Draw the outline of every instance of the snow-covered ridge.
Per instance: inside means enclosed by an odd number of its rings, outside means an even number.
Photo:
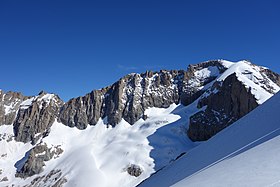
[[[40,103],[40,108],[42,108],[42,104],[45,104],[46,106],[50,104],[52,100],[55,104],[58,102],[58,99],[56,95],[54,94],[47,93],[43,93],[41,94],[37,95],[39,96],[34,96],[30,98],[23,101],[20,105],[20,109],[25,109],[29,108],[32,104],[33,103]]]
[[[257,66],[247,61],[240,61],[236,63],[231,65],[230,65],[228,69],[216,80],[219,81],[223,81],[229,76],[235,73],[238,79],[238,80],[242,82],[246,87],[246,88],[250,89],[252,94],[254,95],[257,100],[257,101],[260,105],[280,90],[280,87],[277,85],[271,80],[268,77],[264,72],[263,74],[264,67]]]
[[[54,184],[58,175],[67,179],[65,186],[122,186],[130,187],[135,186],[155,172],[165,167],[183,155],[191,153],[196,146],[201,143],[192,142],[186,134],[191,116],[197,113],[206,111],[207,107],[197,108],[200,99],[207,94],[217,94],[219,90],[213,90],[215,81],[223,84],[224,79],[235,73],[239,81],[254,95],[260,104],[280,89],[264,72],[265,68],[255,66],[247,61],[231,62],[224,60],[216,60],[190,66],[189,70],[150,72],[139,74],[135,73],[127,75],[114,84],[103,89],[92,92],[83,97],[75,98],[64,104],[55,94],[42,93],[37,96],[30,97],[21,102],[17,123],[9,126],[0,126],[0,138],[5,137],[0,143],[2,147],[1,154],[18,155],[5,160],[6,162],[0,160],[0,169],[3,169],[0,180],[6,176],[9,180],[0,184],[15,185],[29,184],[37,177],[42,177],[37,186],[50,186]],[[37,145],[45,143],[54,152],[58,146],[64,151],[60,154],[56,154],[51,160],[45,162],[46,166],[43,167],[43,172],[30,177],[25,180],[13,177],[16,171],[15,164],[21,160],[21,164],[26,161],[25,154]],[[136,166],[132,169],[138,168],[142,173],[137,177],[129,172],[131,166]],[[179,104],[184,93],[191,102],[184,106]],[[58,169],[60,173],[48,179],[44,178],[53,172],[54,168]],[[14,141],[13,135],[17,130],[19,141],[29,142],[25,144]],[[35,156],[44,156],[48,151],[43,151],[35,154]],[[108,122],[110,117],[117,120],[115,124]],[[51,119],[47,124],[43,124],[51,117],[55,118],[55,123]],[[9,133],[1,134],[8,129]],[[36,142],[32,146],[29,141]],[[29,113],[37,114],[30,117]],[[31,134],[31,138],[25,138]],[[48,181],[43,184],[45,179]],[[69,128],[69,126],[78,128]],[[58,107],[49,106],[54,105]]]
[[[280,171],[278,166],[280,161],[279,157],[280,153],[279,146],[280,138],[280,120],[279,116],[280,100],[280,94],[276,94],[275,96],[242,119],[237,122],[218,134],[208,141],[200,145],[193,149],[176,161],[154,175],[142,183],[139,187],[160,186],[165,187],[170,186],[183,187],[187,186],[191,187],[204,186],[216,187],[231,186],[279,186],[279,173]]]

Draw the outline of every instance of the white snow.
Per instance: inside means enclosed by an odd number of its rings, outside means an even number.
[[[5,115],[9,114],[13,109],[15,107],[12,105],[4,105],[5,111]]]
[[[32,97],[30,98],[25,100],[20,104],[20,108],[22,109],[26,109],[30,106],[31,106],[32,103],[36,97]]]
[[[15,177],[16,169],[14,166],[16,163],[24,157],[26,152],[32,148],[32,145],[28,143],[25,144],[20,142],[17,142],[14,140],[9,141],[10,137],[13,137],[13,126],[11,125],[1,125],[0,128],[0,134],[3,138],[4,135],[6,138],[1,140],[0,143],[0,169],[2,170],[2,174],[0,176],[0,180],[5,177],[7,177],[9,181],[7,182],[8,184],[17,183],[18,180]],[[5,182],[1,182],[1,185],[6,186]]]
[[[229,68],[236,63],[234,62],[233,62],[221,59],[222,60],[219,60],[222,64],[224,67]]]
[[[108,126],[101,120],[94,126],[90,126],[84,130],[79,130],[76,128],[71,128],[57,122],[52,125],[50,134],[42,140],[50,148],[60,146],[64,151],[58,158],[48,161],[44,167],[44,171],[39,176],[46,175],[53,169],[61,169],[63,175],[67,180],[66,187],[79,186],[89,186],[112,187],[117,186],[128,187],[135,186],[143,180],[147,178],[157,170],[167,165],[182,153],[188,151],[199,144],[190,141],[186,135],[186,121],[189,116],[197,111],[196,104],[185,107],[173,104],[168,109],[156,108],[146,109],[145,113],[148,117],[145,121],[141,119],[132,126],[123,120],[114,128]],[[24,156],[24,154],[33,146],[16,142],[14,140],[6,147],[1,149],[2,152],[8,152],[8,149],[14,145],[22,149],[12,149],[10,154],[19,155],[12,158],[10,162],[0,162],[0,168],[4,169],[4,175],[9,177],[9,181],[1,183],[4,185],[18,184],[22,185],[29,184],[36,176],[24,180],[14,177],[16,169],[13,165]],[[139,166],[144,172],[138,177],[130,176],[125,170],[130,164],[135,164]],[[0,142],[2,147],[6,142]],[[12,132],[12,126],[8,126]],[[48,183],[45,185],[52,185]]]
[[[201,80],[211,77],[220,75],[218,67],[214,66],[210,66],[206,68],[204,68],[195,72],[194,73],[195,77]]]
[[[140,185],[142,187],[155,186],[159,186],[163,187],[168,186],[180,187],[205,186],[213,187],[236,186],[280,186],[280,150],[279,146],[280,140],[280,119],[279,115],[280,101],[280,93],[273,97],[268,101],[229,127],[222,131],[212,138],[193,149],[183,156],[178,160],[157,173]]]
[[[231,65],[217,80],[218,81],[223,81],[230,75],[235,73],[239,81],[241,81],[247,88],[251,90],[251,92],[255,97],[256,98],[258,103],[261,104],[263,103],[272,96],[273,96],[273,94],[268,92],[269,89],[272,89],[273,93],[277,93],[280,89],[277,85],[265,76],[260,73],[261,69],[260,67],[251,64],[250,62],[246,61],[240,61],[236,63]]]
[[[43,97],[38,98],[38,101],[43,101],[49,104],[50,102],[55,96],[54,94],[50,94],[48,93],[42,96]]]

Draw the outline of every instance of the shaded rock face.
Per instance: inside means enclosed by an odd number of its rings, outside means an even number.
[[[38,96],[30,98],[30,99],[22,103],[18,111],[17,116],[13,124],[14,128],[15,140],[20,141],[25,143],[30,141],[34,144],[42,137],[47,135],[51,126],[57,117],[58,117],[59,111],[63,103],[59,98],[59,97],[53,94],[47,94],[43,92],[38,95]]]
[[[217,82],[213,85],[212,89],[216,89],[217,91],[207,97],[203,97],[199,100],[198,104],[198,108],[206,107],[206,109],[199,112],[191,116],[189,123],[189,128],[187,133],[191,140],[196,141],[202,141],[207,140],[217,133],[223,129],[236,121],[245,115],[258,106],[258,104],[255,99],[250,90],[245,87],[237,78],[235,74],[232,74],[225,79],[223,83],[221,82]]]
[[[145,119],[144,112],[146,108],[153,107],[166,108],[174,103],[178,104],[180,102],[187,105],[197,99],[204,91],[203,86],[215,79],[218,75],[207,77],[195,78],[195,72],[210,66],[216,67],[218,72],[221,73],[226,70],[219,61],[209,61],[198,65],[190,65],[187,71],[179,70],[168,71],[162,70],[159,72],[154,72],[148,71],[142,74],[130,74],[122,78],[111,86],[98,90],[93,91],[85,96],[72,99],[64,104],[60,112],[59,119],[65,125],[72,127],[76,127],[80,129],[85,129],[88,124],[95,125],[99,119],[107,117],[107,123],[114,126],[123,118],[132,125],[141,118]]]
[[[28,156],[27,160],[26,161],[21,168],[17,171],[16,176],[17,177],[26,178],[42,172],[43,170],[44,163],[45,161],[49,161],[54,156],[54,152],[51,152],[49,148],[48,148],[46,144],[41,145],[40,143],[33,148],[32,148],[27,156]]]
[[[28,97],[23,96],[21,93],[17,92],[12,92],[10,91],[6,93],[0,90],[0,125],[7,124],[5,125],[9,125],[13,123],[16,117],[17,112],[19,108],[20,104],[23,100],[27,99]]]

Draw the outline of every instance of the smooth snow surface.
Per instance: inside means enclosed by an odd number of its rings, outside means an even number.
[[[261,106],[256,109],[249,114],[232,125],[219,133],[208,141],[203,143],[190,151],[179,159],[163,169],[139,185],[145,187],[164,186],[185,187],[195,187],[200,186],[215,187],[234,186],[232,187],[247,186],[280,186],[280,135],[280,117],[279,113],[280,103],[280,92]]]

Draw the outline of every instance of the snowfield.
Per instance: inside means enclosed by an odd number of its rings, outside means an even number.
[[[190,151],[179,159],[152,176],[141,184],[140,187],[159,186],[163,187],[167,186],[182,187],[195,187],[200,186],[215,187],[234,186],[232,187],[247,186],[261,187],[268,186],[280,186],[280,150],[279,146],[280,142],[280,118],[279,114],[280,102],[280,92],[268,101],[229,127],[219,133],[215,136]]]
[[[173,104],[168,109],[156,108],[146,109],[145,114],[149,117],[145,121],[141,119],[132,126],[123,120],[115,127],[107,126],[101,118],[96,126],[90,126],[84,130],[79,130],[76,128],[70,128],[60,123],[56,122],[52,125],[50,134],[41,140],[43,144],[46,143],[50,149],[58,146],[65,151],[57,158],[47,161],[43,171],[39,176],[47,175],[51,170],[56,169],[61,170],[63,175],[67,180],[66,187],[85,186],[109,187],[118,186],[128,187],[135,186],[143,180],[147,178],[157,170],[162,168],[171,162],[182,153],[187,151],[199,144],[190,141],[186,135],[186,131],[185,120],[197,110],[194,104],[187,107]],[[0,178],[7,177],[8,181],[0,183],[3,185],[11,185],[22,186],[31,182],[37,176],[33,176],[24,180],[15,177],[16,169],[14,165],[18,161],[24,158],[26,152],[32,148],[32,144],[25,144],[12,140],[12,141],[1,143],[0,155],[8,153],[8,155],[0,160],[0,167],[2,171]],[[132,164],[139,166],[143,172],[139,177],[132,176],[127,173],[127,168]],[[12,124],[0,126],[0,131],[13,136]],[[49,182],[40,185],[45,186],[49,186],[53,183]]]

